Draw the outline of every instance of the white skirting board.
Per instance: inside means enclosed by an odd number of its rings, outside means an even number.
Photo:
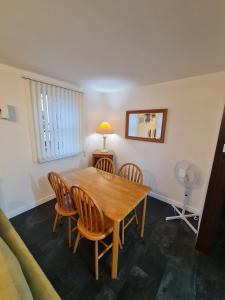
[[[164,195],[158,193],[152,192],[150,192],[150,196],[164,202],[169,204],[172,205],[173,205],[179,208],[182,208],[183,202],[179,202],[168,197]],[[191,206],[187,205],[186,207],[187,211],[200,215],[200,210]]]
[[[38,206],[55,198],[55,196],[56,195],[52,194],[51,195],[44,197],[40,199],[35,202],[30,203],[19,208],[5,213],[8,218],[11,218],[18,215],[31,209]]]
[[[11,218],[29,210],[33,208],[51,200],[55,198],[55,196],[56,195],[52,194],[51,195],[44,197],[38,200],[27,205],[21,207],[17,209],[7,212],[6,214],[8,218]],[[159,193],[151,192],[150,195],[151,196],[157,199],[166,203],[175,205],[177,207],[181,208],[182,206],[182,202],[179,202],[172,199]],[[192,213],[200,214],[200,210],[190,206],[187,206],[187,210]]]

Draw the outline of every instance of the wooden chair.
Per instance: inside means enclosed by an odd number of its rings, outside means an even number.
[[[66,183],[63,179],[59,174],[54,172],[50,172],[48,175],[48,179],[55,193],[56,198],[57,202],[55,206],[56,215],[55,218],[53,226],[53,232],[55,232],[57,224],[60,222],[63,217],[67,217],[68,223],[68,235],[69,247],[71,247],[71,237],[72,233],[76,228],[76,227],[72,229],[72,224],[71,226],[72,219],[77,220],[72,217],[78,213],[78,212],[73,201],[71,199],[70,195],[70,191]]]
[[[118,175],[131,181],[139,184],[143,184],[143,175],[141,169],[136,165],[132,163],[125,163],[125,164],[121,166],[118,172]],[[122,221],[122,244],[124,244],[124,238],[125,230],[131,223],[131,222],[135,220],[137,225],[138,225],[138,219],[136,209],[134,209],[133,214],[133,215],[130,219],[129,218],[125,224],[125,220]]]
[[[114,165],[113,161],[109,158],[100,158],[97,162],[95,166],[95,168],[99,169],[106,172],[114,174],[115,170],[114,169]]]
[[[103,215],[103,213],[97,201],[90,196],[87,191],[82,188],[74,185],[71,189],[71,197],[76,204],[78,210],[79,218],[77,222],[77,226],[78,232],[76,240],[74,246],[74,252],[75,254],[78,247],[79,241],[82,237],[88,238],[87,239],[95,242],[95,277],[97,281],[99,277],[99,267],[98,262],[101,257],[112,248],[112,243],[109,245],[103,241],[107,236],[113,232],[113,225],[111,221]],[[98,241],[106,248],[100,253],[98,253]],[[121,242],[119,247],[122,247]]]

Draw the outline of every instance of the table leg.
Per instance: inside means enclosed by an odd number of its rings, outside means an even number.
[[[142,215],[141,224],[140,236],[143,237],[144,235],[144,233],[145,219],[146,213],[147,197],[148,196],[146,196],[143,201]]]
[[[112,254],[112,271],[111,275],[112,279],[116,279],[117,278],[118,266],[118,256],[119,238],[119,227],[120,223],[116,221],[114,221],[113,226],[113,237]]]

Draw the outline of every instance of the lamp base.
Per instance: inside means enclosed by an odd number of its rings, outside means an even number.
[[[103,146],[101,150],[102,153],[107,153],[108,151],[106,148],[106,135],[103,135]]]

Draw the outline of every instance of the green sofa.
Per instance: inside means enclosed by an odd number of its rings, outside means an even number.
[[[20,265],[22,270],[21,274],[23,274],[31,292],[33,299],[40,300],[48,300],[61,299],[37,263],[12,225],[7,218],[0,208],[0,236],[5,243],[10,249],[13,254],[14,254]],[[1,289],[0,291],[0,299],[3,299],[3,295],[1,298]]]

